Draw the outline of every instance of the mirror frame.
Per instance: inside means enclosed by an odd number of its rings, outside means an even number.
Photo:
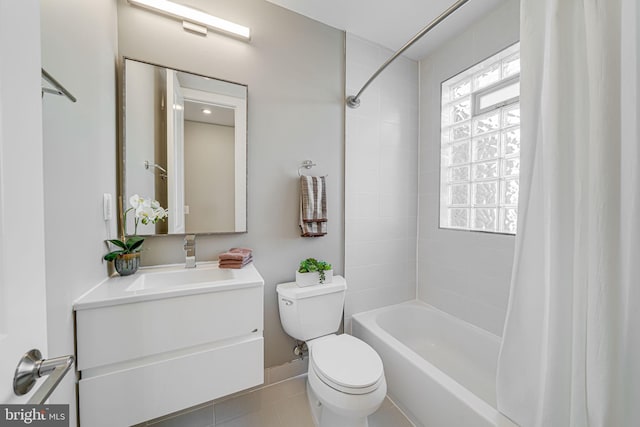
[[[158,237],[195,235],[199,236],[214,235],[245,234],[249,232],[248,219],[248,158],[249,134],[248,130],[249,114],[249,88],[247,84],[232,81],[189,71],[127,56],[120,56],[119,66],[120,70],[117,74],[120,78],[118,82],[118,118],[119,118],[116,162],[117,196],[117,210],[118,237],[124,225],[122,216],[123,208],[126,204],[125,195],[126,171],[126,125],[127,121],[126,112],[126,60],[130,60],[157,67],[166,68],[176,71],[190,74],[208,79],[212,79],[232,84],[246,87],[245,110],[245,147],[244,151],[245,163],[245,171],[244,175],[245,185],[244,201],[245,217],[245,231],[237,231],[182,233],[138,234],[143,237]]]

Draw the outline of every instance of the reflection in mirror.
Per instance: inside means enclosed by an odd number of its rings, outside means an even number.
[[[154,225],[138,226],[138,235],[246,232],[246,128],[247,86],[175,70],[125,58],[124,133],[122,158],[125,164],[121,167],[122,196],[125,202],[134,194],[154,198],[169,211],[168,220]],[[128,231],[133,229],[131,224],[127,224]]]

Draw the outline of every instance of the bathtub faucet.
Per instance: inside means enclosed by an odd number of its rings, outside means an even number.
[[[195,247],[195,235],[189,234],[185,236],[184,244],[185,256],[185,268],[196,268]]]

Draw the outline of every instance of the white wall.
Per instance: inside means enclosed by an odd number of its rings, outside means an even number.
[[[44,231],[44,187],[42,166],[43,156],[42,141],[40,76],[40,6],[38,0],[16,1],[0,0],[0,364],[0,402],[7,404],[24,403],[31,395],[16,397],[12,387],[15,366],[23,353],[34,348],[41,350],[46,358],[50,356],[47,351]]]
[[[158,139],[165,140],[155,132],[157,119],[157,105],[160,105],[160,93],[157,89],[157,72],[154,67],[134,61],[127,62],[125,79],[131,89],[126,98],[126,110],[137,119],[128,121],[125,139],[132,142],[127,148],[125,162],[125,173],[129,184],[125,190],[125,194],[129,196],[136,194],[145,197],[156,198],[155,182],[158,171],[152,167],[145,169],[145,162],[164,164],[158,162],[155,150]],[[151,234],[155,232],[155,225],[151,224],[146,225],[139,223],[138,228],[138,234]],[[133,234],[135,227],[135,220],[133,215],[128,215],[126,233]],[[123,203],[128,207],[128,199],[124,198]]]
[[[355,313],[415,298],[416,278],[418,148],[418,63],[402,56],[386,69],[361,97],[360,108],[346,110],[346,165],[345,184],[346,190],[345,213],[346,218],[345,271],[349,286],[345,307],[345,329],[350,332],[351,316]],[[346,82],[348,95],[354,95],[379,66],[391,56],[394,52],[347,33],[346,48]]]
[[[253,247],[255,264],[265,279],[265,366],[270,367],[293,360],[293,341],[281,329],[275,289],[276,283],[293,281],[299,260],[309,257],[325,259],[333,264],[337,274],[343,274],[344,149],[343,140],[344,37],[342,32],[261,0],[191,0],[191,6],[249,27],[252,31],[251,41],[245,42],[212,32],[206,38],[184,31],[179,21],[132,6],[125,0],[118,0],[118,21],[119,53],[124,56],[248,85],[248,232],[244,234],[204,236],[197,237],[196,260],[215,260],[220,252],[235,246]],[[328,175],[328,236],[316,238],[300,238],[298,223],[298,188],[297,169],[304,159],[311,159],[318,164],[312,173]],[[183,236],[148,238],[141,258],[144,264],[176,263],[184,261]]]
[[[445,44],[420,63],[420,124],[421,130],[420,153],[419,243],[418,250],[418,298],[495,334],[501,335],[507,306],[514,242],[513,236],[473,232],[439,229],[440,105],[440,88],[441,82],[488,57],[517,41],[519,37],[519,0],[507,0],[501,6]]]
[[[230,126],[224,126],[201,122],[185,121],[184,131],[185,149],[185,184],[185,204],[189,206],[189,214],[185,216],[186,232],[199,232],[231,230],[235,229],[235,212],[232,208],[235,204],[235,186],[233,185],[235,173],[235,128]]]
[[[115,65],[117,48],[116,25],[116,6],[114,0],[41,0],[41,15],[42,65],[77,97],[77,103],[72,103],[63,97],[47,96],[43,99],[44,186],[45,194],[45,240],[49,354],[57,356],[74,353],[72,301],[107,277],[107,266],[101,259],[106,250],[103,240],[115,234],[115,224],[107,225],[102,218],[102,196],[105,192],[115,194],[116,185],[115,177],[116,102]],[[74,376],[69,374],[52,397],[52,403],[71,403],[71,425],[75,425],[75,397]]]

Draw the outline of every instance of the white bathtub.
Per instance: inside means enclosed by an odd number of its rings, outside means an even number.
[[[512,427],[517,426],[496,410],[495,384],[496,369],[500,338],[420,301],[412,301],[354,315],[352,324],[353,334],[371,345],[379,354],[383,360],[389,396],[417,426],[432,427],[473,427],[496,426]]]

